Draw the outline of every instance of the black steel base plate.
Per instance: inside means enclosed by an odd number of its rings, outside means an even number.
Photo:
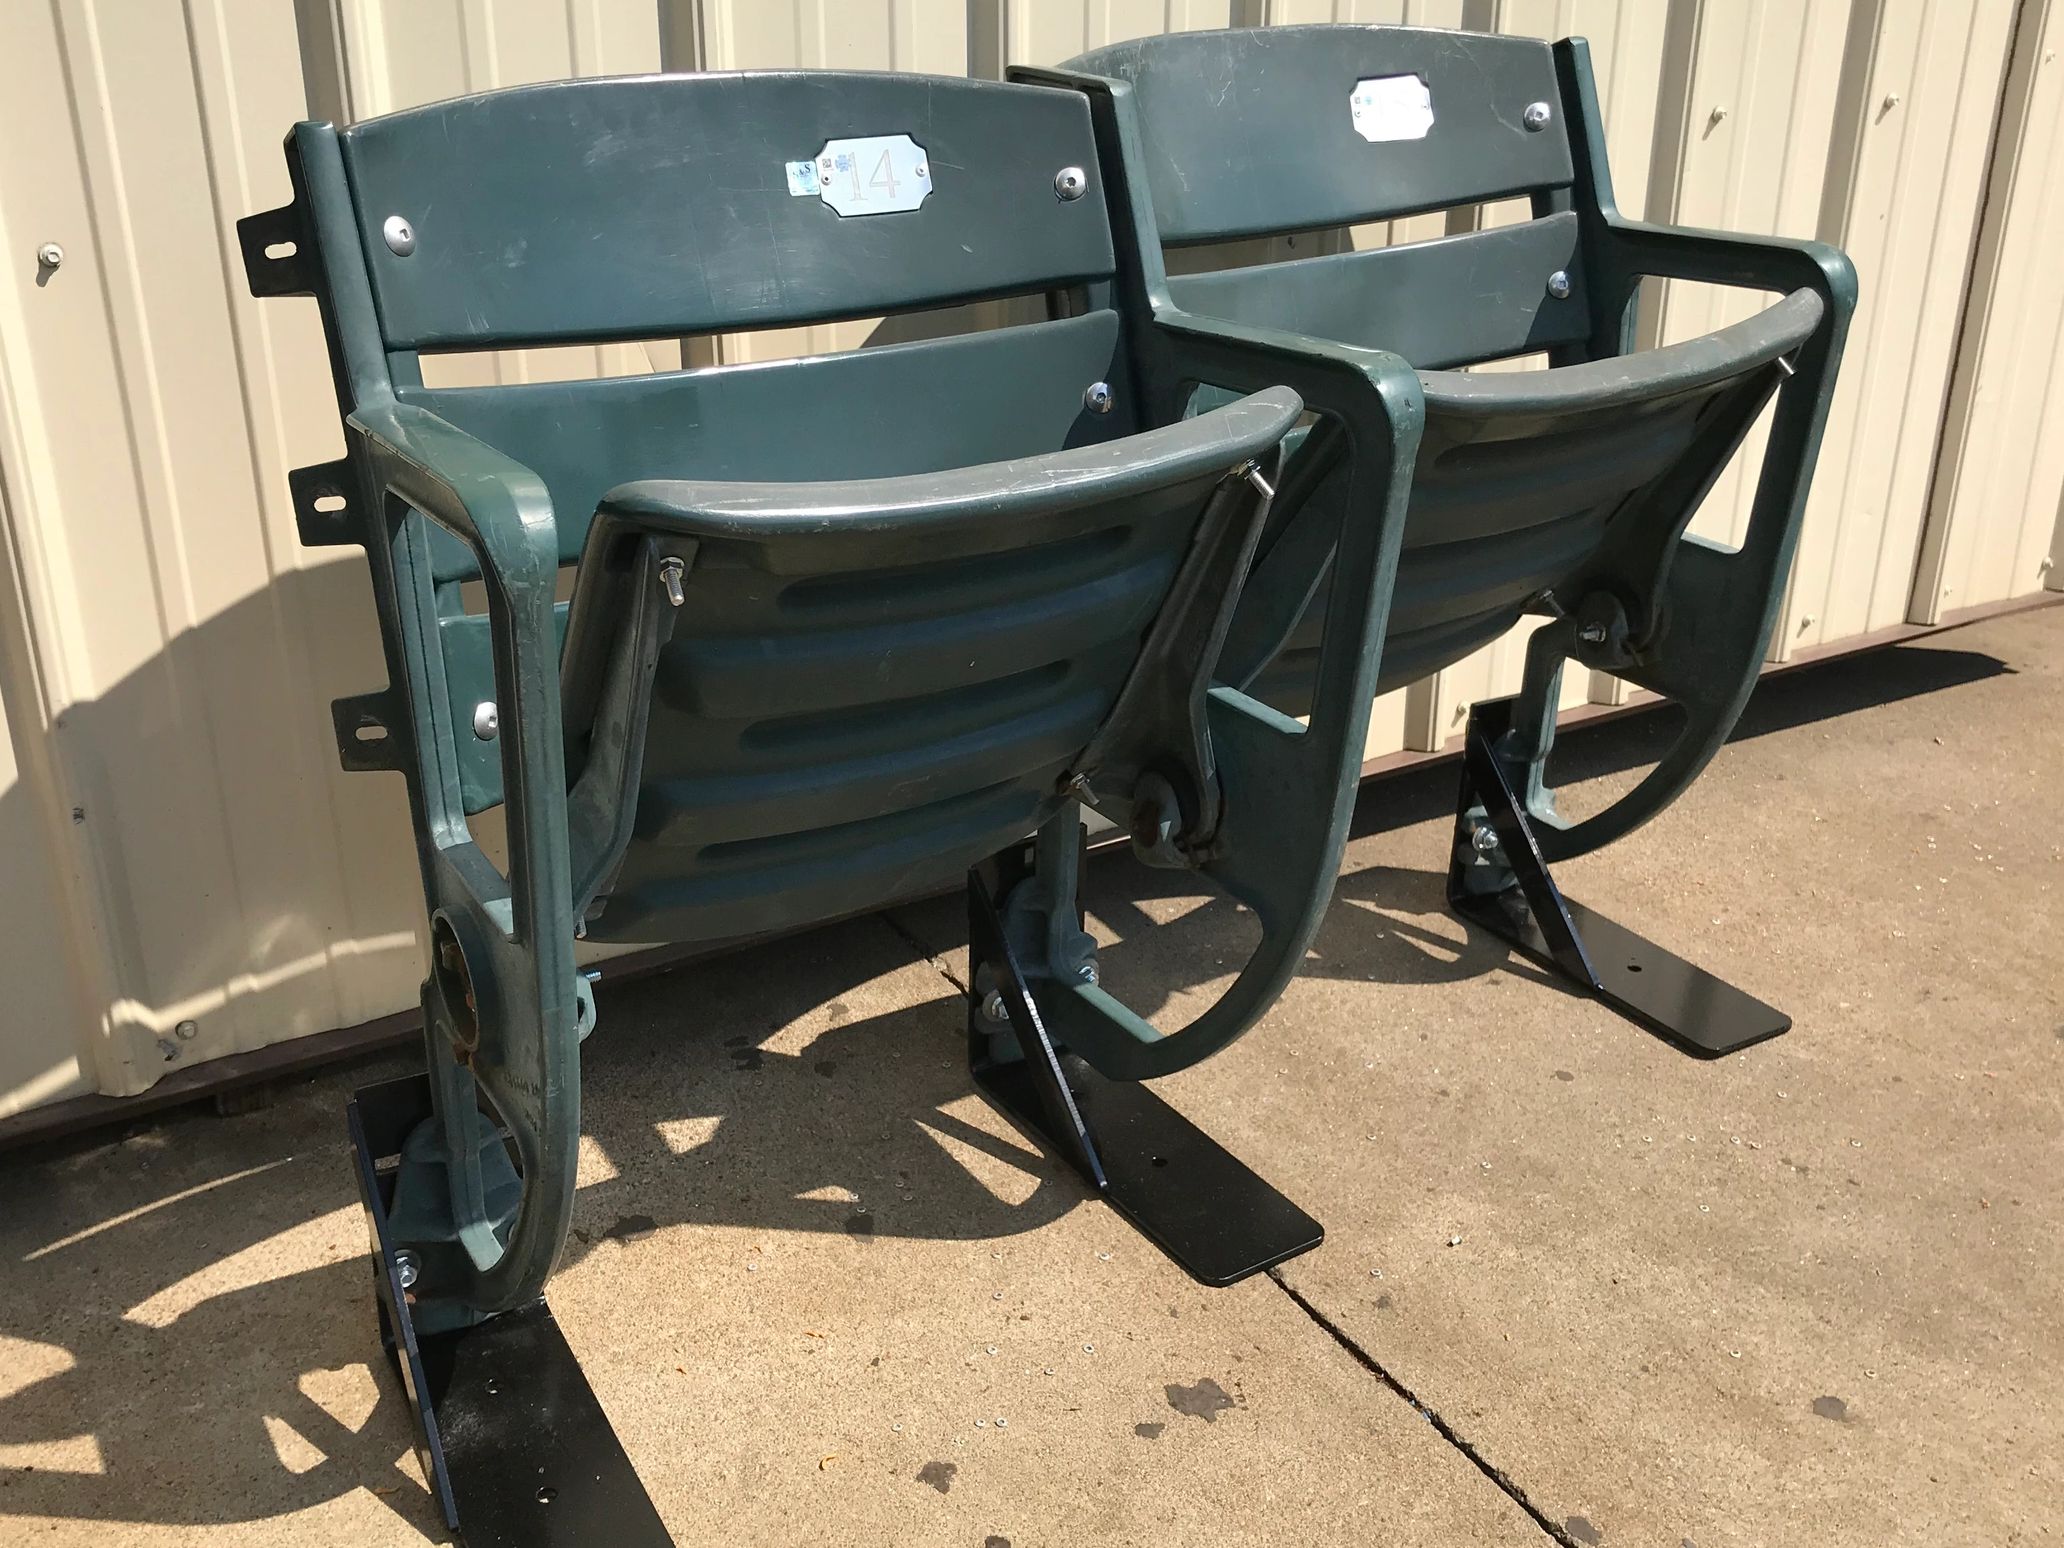
[[[1688,1053],[1701,1058],[1719,1058],[1785,1033],[1793,1024],[1788,1015],[1563,894],[1561,903],[1588,956],[1597,983],[1586,987],[1612,1009]],[[1542,965],[1559,972],[1560,966],[1526,904],[1508,893],[1457,901],[1452,906],[1466,920],[1499,936]]]
[[[1113,1207],[1197,1280],[1214,1287],[1228,1286],[1322,1244],[1323,1226],[1140,1082],[1106,1079],[1077,1057],[1063,1054],[1059,1060],[1105,1176],[1101,1192]],[[1053,1151],[1040,1098],[1026,1061],[978,1068],[975,1079],[982,1092],[1021,1127]]]
[[[981,870],[968,879],[971,964],[987,968],[1018,1045],[1019,1057],[997,1058],[975,995],[968,1004],[970,1070],[979,1089],[1050,1155],[1065,1162],[1139,1230],[1196,1279],[1214,1287],[1228,1286],[1321,1244],[1322,1225],[1139,1082],[1107,1078],[1051,1039]]]
[[[385,1163],[397,1156],[408,1133],[432,1112],[428,1078],[420,1075],[361,1089],[347,1106],[347,1121],[372,1243],[383,1341],[410,1397],[424,1471],[450,1529],[466,1548],[565,1548],[596,1543],[612,1548],[673,1548],[673,1543],[546,1303],[540,1300],[458,1330],[420,1335],[414,1326],[411,1297],[402,1284],[387,1223],[394,1181]]]

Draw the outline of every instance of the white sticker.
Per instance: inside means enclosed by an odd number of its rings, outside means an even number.
[[[1367,141],[1378,142],[1424,139],[1435,121],[1427,82],[1416,74],[1359,79],[1350,98],[1353,127]]]
[[[791,195],[816,194],[842,217],[917,210],[932,190],[927,153],[906,134],[832,140],[826,143],[812,163],[789,163],[788,178]]]

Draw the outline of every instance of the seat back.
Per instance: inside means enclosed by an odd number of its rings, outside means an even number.
[[[608,484],[632,477],[824,477],[917,472],[977,456],[1015,456],[1123,434],[1133,426],[1131,392],[1100,417],[1082,407],[1089,383],[1123,379],[1116,322],[1101,293],[1114,261],[1086,106],[1069,92],[928,77],[795,72],[568,81],[447,101],[334,130],[304,125],[300,155],[340,155],[349,210],[316,212],[326,247],[346,232],[372,303],[348,349],[397,392],[535,468],[552,494],[565,562],[577,556],[594,505]],[[1086,296],[1066,321],[869,351],[830,370],[791,371],[785,362],[617,379],[484,387],[423,387],[420,353],[695,335],[800,325],[1055,290]],[[438,580],[469,578],[475,567],[463,547],[439,532],[432,543]],[[1056,175],[1079,167],[1080,193],[1061,198]],[[342,254],[325,254],[336,290]]]
[[[1457,365],[1580,343],[1591,334],[1576,218],[1567,211],[1574,175],[1570,136],[1550,45],[1524,38],[1387,26],[1315,25],[1175,34],[1120,44],[1083,55],[1064,68],[1128,82],[1136,108],[1144,178],[1161,242],[1176,246],[1350,225],[1522,196],[1533,201],[1534,220],[1424,243],[1362,249],[1261,267],[1168,276],[1169,295],[1187,310],[1400,353],[1421,368]],[[1567,276],[1570,293],[1551,297],[1545,281],[1556,271]]]

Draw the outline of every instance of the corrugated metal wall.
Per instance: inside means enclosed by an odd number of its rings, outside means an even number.
[[[2056,61],[2064,0],[593,0],[62,0],[0,8],[0,852],[0,1116],[80,1092],[131,1093],[196,1062],[405,1009],[421,971],[415,893],[400,784],[336,771],[326,705],[382,677],[362,558],[297,546],[284,472],[338,454],[314,307],[245,297],[232,222],[287,198],[278,139],[298,116],[364,117],[459,93],[571,75],[796,65],[985,74],[1161,29],[1330,20],[1401,22],[1592,39],[1622,207],[1657,219],[1834,239],[1856,256],[1865,293],[1775,657],[2052,585],[2064,467],[2064,94]],[[447,378],[528,380],[856,346],[865,322],[712,340],[503,354],[442,363]],[[1515,685],[1522,632],[1390,700],[1377,715],[1370,753],[1442,747],[1474,698]],[[1680,338],[1732,321],[1754,302],[1676,285],[1649,298],[1646,337]],[[1513,213],[1492,208],[1347,233],[1357,243],[1405,240]],[[1746,491],[1733,477],[1716,490],[1701,529],[1724,535],[1742,519]],[[1569,701],[1614,702],[1621,685],[1601,678],[1567,684]]]

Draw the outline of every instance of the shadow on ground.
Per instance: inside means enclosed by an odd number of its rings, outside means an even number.
[[[435,1516],[407,1454],[409,1430],[397,1386],[377,1361],[369,1272],[342,1133],[340,1098],[354,1086],[406,1070],[407,1059],[390,1057],[296,1082],[268,1110],[228,1120],[187,1109],[117,1138],[102,1134],[8,1156],[0,1186],[0,1514],[203,1525],[263,1520],[367,1487],[409,1526],[432,1533]],[[1034,1230],[1075,1206],[1085,1193],[993,1124],[973,1123],[955,953],[966,937],[959,900],[936,900],[604,988],[600,1034],[584,1054],[591,1181],[579,1195],[568,1262],[612,1248],[611,1238],[680,1223],[891,1238],[978,1239]],[[1228,902],[1196,900],[1194,882],[1115,858],[1094,867],[1090,905],[1119,938],[1105,953],[1107,978],[1144,1012],[1236,965],[1254,926]],[[1372,868],[1345,878],[1310,970],[1397,983],[1459,982],[1509,964],[1503,945],[1472,935],[1461,948],[1412,924],[1441,907],[1442,873]],[[1995,658],[1935,642],[1803,668],[1762,685],[1737,735],[1745,738],[1959,687],[2009,670]],[[1653,760],[1670,738],[1664,715],[1645,715],[1579,729],[1558,749],[1563,780],[1609,779]],[[1454,769],[1440,764],[1371,785],[1357,807],[1358,834],[1401,827],[1452,813]],[[946,1140],[1023,1174],[1010,1199],[972,1174]]]

